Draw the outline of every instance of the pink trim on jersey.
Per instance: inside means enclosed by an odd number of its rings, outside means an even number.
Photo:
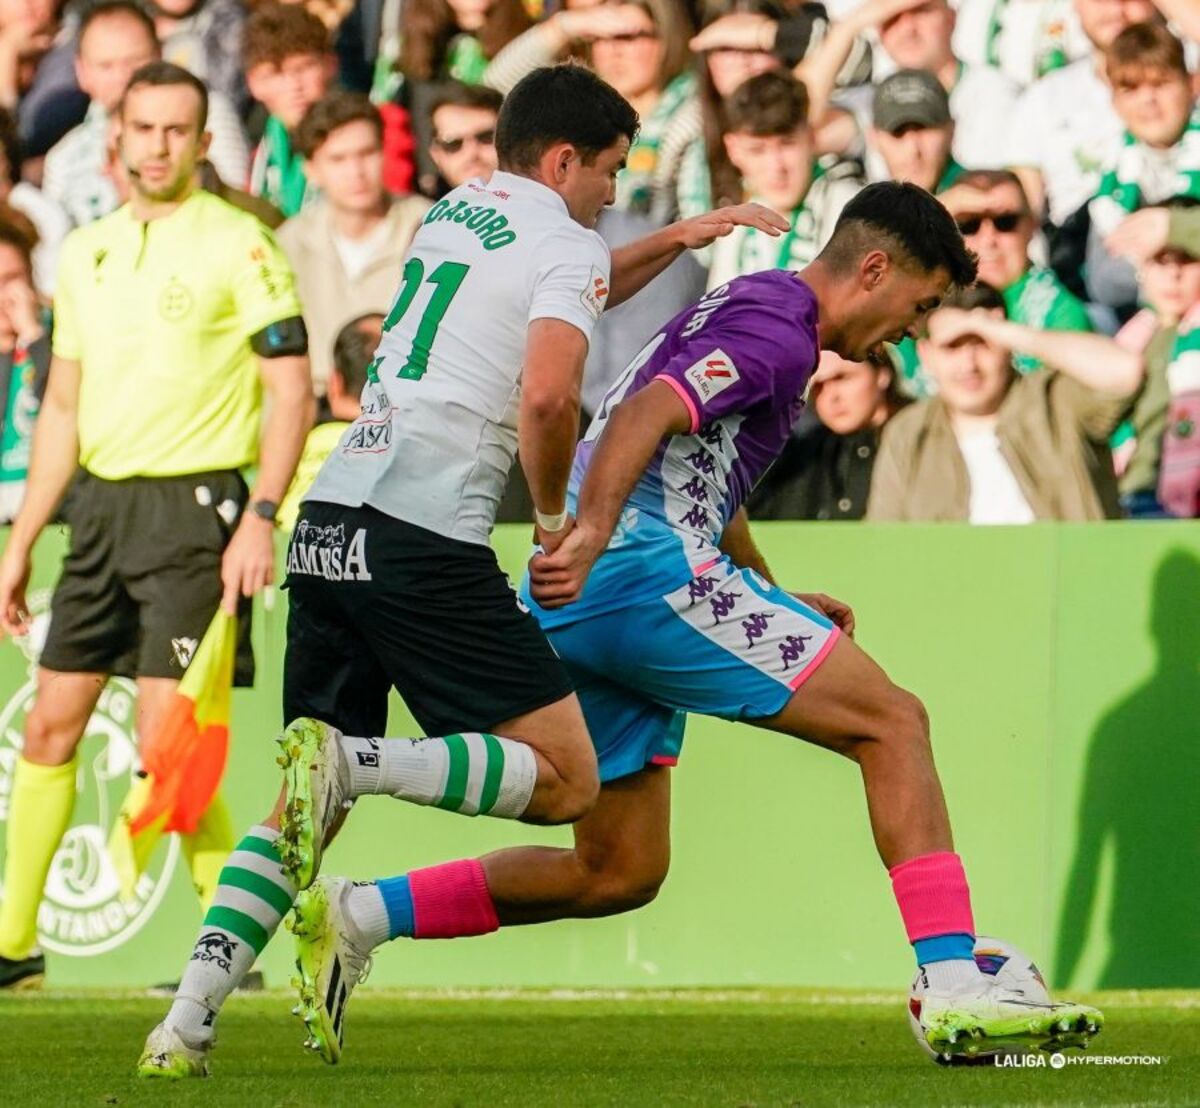
[[[409,875],[409,886],[413,904],[414,920],[414,937],[419,939],[450,938],[485,934],[498,930],[499,922],[479,859],[466,859],[412,871]]]
[[[699,412],[694,399],[680,382],[666,374],[659,374],[651,380],[661,380],[671,387],[681,399],[689,411],[692,423],[688,433],[693,435],[699,429],[701,422]]]
[[[693,576],[699,576],[715,566],[721,561],[721,556],[713,558],[697,567],[693,567]]]
[[[831,632],[829,637],[816,654],[809,661],[806,665],[788,684],[791,689],[796,690],[814,673],[824,660],[840,637],[841,633],[840,628],[834,627]]]
[[[660,755],[654,755],[650,760],[651,764],[672,767],[677,766],[679,761],[678,756]]]
[[[889,870],[895,895],[910,942],[948,934],[975,934],[968,884],[960,857],[954,852],[938,852],[917,857],[897,865]]]

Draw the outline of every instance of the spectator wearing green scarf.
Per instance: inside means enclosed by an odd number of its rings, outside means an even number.
[[[247,22],[243,43],[243,57],[249,90],[269,113],[262,139],[255,151],[251,167],[249,192],[274,204],[288,218],[298,213],[310,199],[301,157],[293,147],[293,133],[309,109],[323,97],[335,78],[337,64],[324,23],[300,5],[266,5],[257,9]]]
[[[1200,204],[1200,114],[1182,43],[1164,26],[1157,23],[1134,24],[1117,36],[1104,56],[1114,107],[1125,127],[1121,148],[1103,176],[1099,189],[1089,205],[1090,227],[1085,274],[1089,296],[1127,316],[1138,304],[1137,273],[1127,261],[1113,256],[1107,241],[1127,218],[1141,209],[1179,200]]]

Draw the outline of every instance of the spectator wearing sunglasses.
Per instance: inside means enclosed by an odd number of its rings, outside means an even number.
[[[979,279],[1002,292],[1010,321],[1039,330],[1087,332],[1093,330],[1086,306],[1062,284],[1052,270],[1034,264],[1028,251],[1038,228],[1019,178],[1013,172],[1005,170],[978,170],[965,172],[952,188],[943,193],[940,198],[956,220],[966,242],[979,258]],[[1014,355],[1015,367],[1024,374],[1040,368],[1040,362],[1025,352]]]
[[[317,198],[278,230],[278,240],[293,267],[309,337],[309,350],[314,391],[324,397],[332,368],[336,336],[347,322],[367,312],[386,312],[393,297],[404,254],[430,203],[418,195],[395,199],[386,192],[383,183],[383,124],[379,111],[365,95],[338,91],[329,92],[305,116],[296,132],[296,150],[304,160],[304,171]]]
[[[439,91],[432,108],[431,117],[433,136],[429,152],[442,182],[439,196],[472,179],[488,179],[497,166],[495,131],[502,98],[501,93],[489,87],[448,81]]]

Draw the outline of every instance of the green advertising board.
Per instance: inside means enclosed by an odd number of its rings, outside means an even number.
[[[853,603],[859,619],[858,640],[931,710],[937,759],[972,887],[978,928],[1032,952],[1056,984],[1079,987],[1200,986],[1196,890],[1200,884],[1200,526],[1132,523],[975,529],[950,525],[771,524],[757,533],[781,583],[801,591],[823,590]],[[378,956],[371,984],[426,986],[575,986],[796,985],[898,987],[911,972],[911,959],[884,870],[874,852],[858,775],[852,764],[815,748],[745,726],[694,718],[674,780],[673,871],[655,903],[625,917],[506,930],[483,939],[396,945]],[[133,901],[122,901],[103,846],[135,765],[132,687],[115,680],[92,719],[79,761],[79,795],[73,826],[56,858],[39,920],[54,985],[139,986],[177,978],[200,917],[176,843],[163,845]],[[567,845],[570,831],[463,817],[374,796],[361,800],[325,861],[326,870],[365,879],[524,842]],[[256,613],[257,688],[235,694],[232,754],[224,790],[239,829],[267,813],[278,786],[273,739],[278,729],[287,594],[276,592]],[[43,615],[29,643],[0,642],[0,859],[12,771],[18,753]],[[66,540],[53,532],[38,546],[33,608],[44,611]],[[495,543],[504,566],[517,575],[527,552],[528,528],[500,528]],[[290,951],[285,936],[263,955],[268,984],[286,983]],[[414,735],[414,725],[397,701],[389,733]]]

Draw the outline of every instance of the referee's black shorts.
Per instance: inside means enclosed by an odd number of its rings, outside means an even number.
[[[91,672],[130,677],[180,678],[222,599],[221,558],[248,497],[245,482],[237,471],[106,481],[82,470],[77,475],[64,502],[63,515],[70,528],[70,548],[52,598],[50,626],[39,664],[57,672]],[[254,683],[254,662],[250,640],[250,602],[243,599],[239,612],[239,639],[234,683],[242,687]]]
[[[365,506],[356,508],[311,501],[302,506],[288,551],[289,611],[284,676],[284,720],[311,716],[352,735],[375,736],[385,734],[389,691],[394,686],[427,736],[486,730],[572,694],[572,682],[532,615],[523,608],[489,547],[445,537]]]

